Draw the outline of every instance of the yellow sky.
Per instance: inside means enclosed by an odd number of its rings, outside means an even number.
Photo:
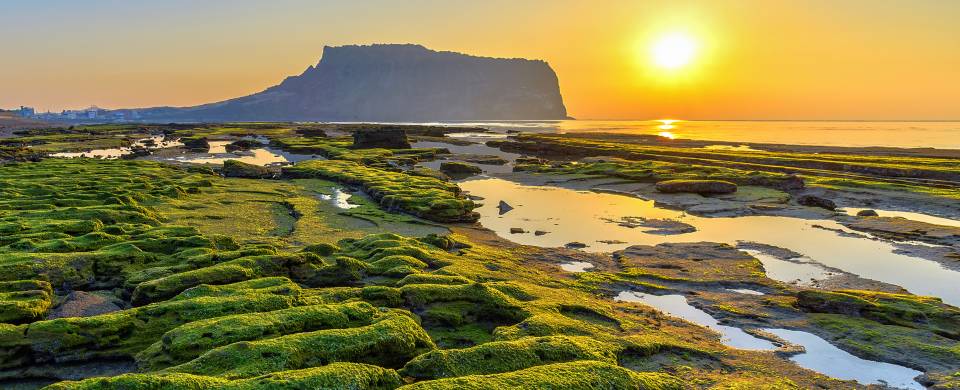
[[[419,43],[433,49],[488,56],[546,59],[557,72],[569,114],[579,118],[614,119],[676,118],[699,119],[960,119],[960,22],[960,1],[925,1],[487,1],[479,2],[421,1],[321,2],[301,0],[124,2],[120,1],[32,1],[6,7],[0,18],[0,34],[5,40],[0,61],[0,108],[25,104],[52,110],[97,105],[108,108],[199,104],[257,92],[317,62],[323,45],[378,43]],[[698,51],[689,65],[669,73],[655,66],[648,53],[656,37],[681,32],[697,42]]]

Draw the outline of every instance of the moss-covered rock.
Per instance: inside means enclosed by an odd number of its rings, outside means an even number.
[[[0,282],[0,323],[17,323],[34,321],[43,317],[51,306],[52,294],[51,286],[47,281],[31,280]]]
[[[681,382],[676,378],[668,374],[643,372],[639,373],[608,363],[596,361],[578,361],[537,366],[523,370],[491,375],[475,375],[418,382],[401,388],[408,390],[447,389],[528,389],[534,388],[583,390],[606,389],[643,389],[655,390],[682,389]]]
[[[424,379],[431,379],[483,374],[493,374],[519,370],[539,365],[580,360],[595,360],[615,364],[620,346],[604,343],[588,337],[566,336],[552,336],[550,337],[532,337],[509,341],[495,341],[464,349],[436,350],[420,355],[405,365],[401,373],[407,376]]]
[[[398,388],[402,383],[400,376],[393,370],[370,365],[355,363],[333,363],[325,366],[296,370],[276,372],[253,378],[232,381],[215,377],[179,373],[161,374],[126,374],[113,377],[104,377],[92,378],[80,381],[64,381],[45,387],[46,390],[125,390],[129,389],[184,390],[228,389],[233,390],[276,389],[319,389],[342,390],[388,390]]]
[[[188,361],[211,349],[241,341],[248,341],[269,338],[289,334],[326,329],[346,328],[369,325],[381,312],[366,302],[355,302],[337,305],[316,305],[296,307],[269,312],[238,314],[187,323],[165,333],[159,341],[137,355],[137,361],[141,368],[156,370]]]
[[[236,160],[224,160],[223,165],[222,172],[225,177],[251,178],[255,179],[260,178],[268,178],[273,176],[273,174],[268,168],[247,163]]]
[[[820,290],[806,290],[798,293],[797,305],[806,310],[819,313],[832,313],[859,316],[882,323],[929,330],[946,337],[960,340],[960,309],[942,303],[939,298],[914,295],[855,290],[824,291]]]
[[[0,368],[9,368],[40,363],[81,361],[99,358],[131,358],[137,353],[159,340],[164,333],[180,325],[200,320],[234,314],[272,311],[294,306],[298,301],[298,296],[279,294],[285,291],[247,289],[235,294],[224,296],[204,296],[166,301],[126,310],[96,316],[53,319],[16,326],[0,327]]]
[[[440,171],[453,177],[458,177],[460,178],[472,176],[482,173],[482,169],[474,165],[455,161],[448,162],[442,162],[440,166]]]
[[[699,180],[675,179],[671,180],[661,181],[656,183],[656,187],[657,191],[667,193],[686,193],[709,194],[726,194],[736,192],[737,188],[736,184],[727,181],[717,180]]]
[[[429,336],[412,318],[401,314],[392,314],[371,325],[355,328],[322,330],[288,335],[264,340],[238,342],[214,349],[189,362],[170,368],[166,371],[218,376],[229,378],[243,378],[261,375],[272,372],[318,366],[335,362],[348,362],[371,363],[386,367],[399,367],[411,358],[435,347]]]
[[[470,200],[465,198],[456,184],[446,182],[435,178],[409,175],[405,173],[370,167],[349,161],[333,160],[312,160],[297,163],[294,167],[283,167],[283,176],[299,178],[319,178],[337,181],[345,184],[358,186],[385,209],[403,211],[430,220],[441,222],[474,222],[480,217],[478,213],[471,211],[477,206]]]

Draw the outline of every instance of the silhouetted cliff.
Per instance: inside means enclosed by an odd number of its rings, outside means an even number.
[[[564,119],[567,115],[559,90],[557,76],[546,62],[538,60],[492,58],[471,56],[458,53],[433,51],[419,45],[390,45],[325,47],[322,58],[316,66],[308,67],[301,75],[289,77],[279,84],[256,94],[211,104],[184,108],[165,107],[143,110],[144,119],[161,119],[202,121],[257,120],[391,121],[490,120],[536,119]]]

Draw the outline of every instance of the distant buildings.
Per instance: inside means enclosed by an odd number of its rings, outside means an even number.
[[[93,106],[84,109],[76,110],[63,110],[59,113],[52,112],[38,113],[33,107],[20,106],[20,110],[12,110],[21,117],[53,121],[82,122],[88,123],[91,122],[103,123],[112,122],[126,122],[139,120],[141,117],[140,113],[136,110],[127,109],[123,110],[109,110]]]

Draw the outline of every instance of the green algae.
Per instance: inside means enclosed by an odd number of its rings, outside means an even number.
[[[35,280],[21,280],[15,281],[0,282],[0,323],[17,323],[34,321],[43,317],[51,305],[52,289],[48,282]]]
[[[820,313],[832,313],[861,316],[880,323],[922,329],[953,339],[960,339],[960,309],[942,303],[939,298],[901,294],[856,290],[823,291],[813,290],[806,290],[798,293],[797,305],[804,309]]]
[[[563,336],[551,336],[538,338],[525,338],[509,341],[495,341],[464,349],[442,350],[432,351],[418,356],[406,364],[401,371],[402,374],[420,379],[429,379],[500,373],[514,371],[544,364],[581,360],[594,360],[617,364],[617,346],[601,342],[589,337]]]
[[[332,180],[349,185],[358,186],[385,209],[403,211],[429,220],[441,222],[472,222],[478,219],[479,215],[471,210],[477,206],[471,200],[464,198],[456,184],[429,177],[415,176],[389,170],[370,167],[352,161],[336,160],[312,160],[299,163],[292,167],[283,167],[283,176],[295,178],[318,178]]]
[[[402,388],[411,390],[430,389],[518,389],[541,388],[585,389],[640,389],[661,390],[682,388],[681,383],[678,379],[668,374],[656,373],[638,373],[612,364],[596,361],[579,361],[544,365],[507,373],[488,375],[475,375],[419,382]]]
[[[296,333],[327,329],[351,328],[372,323],[380,313],[376,308],[365,302],[354,302],[343,304],[302,306],[268,312],[239,314],[213,318],[184,324],[165,333],[158,342],[138,354],[137,359],[139,366],[151,371],[186,362],[211,349],[241,341],[249,341]]]
[[[169,368],[166,372],[176,372],[220,376],[228,378],[238,378],[251,377],[271,372],[309,367],[344,361],[363,363],[370,362],[388,367],[401,365],[410,358],[435,347],[430,338],[414,320],[404,315],[395,314],[386,316],[374,324],[355,328],[322,330],[282,336],[270,339],[236,343],[214,349],[189,362]]]
[[[327,366],[276,372],[257,377],[232,381],[215,377],[179,373],[163,374],[127,374],[105,378],[93,378],[80,381],[64,381],[44,388],[48,390],[153,389],[193,390],[212,389],[250,390],[255,389],[319,389],[342,390],[386,390],[398,388],[402,382],[400,376],[393,370],[370,365],[355,363],[333,363]]]

